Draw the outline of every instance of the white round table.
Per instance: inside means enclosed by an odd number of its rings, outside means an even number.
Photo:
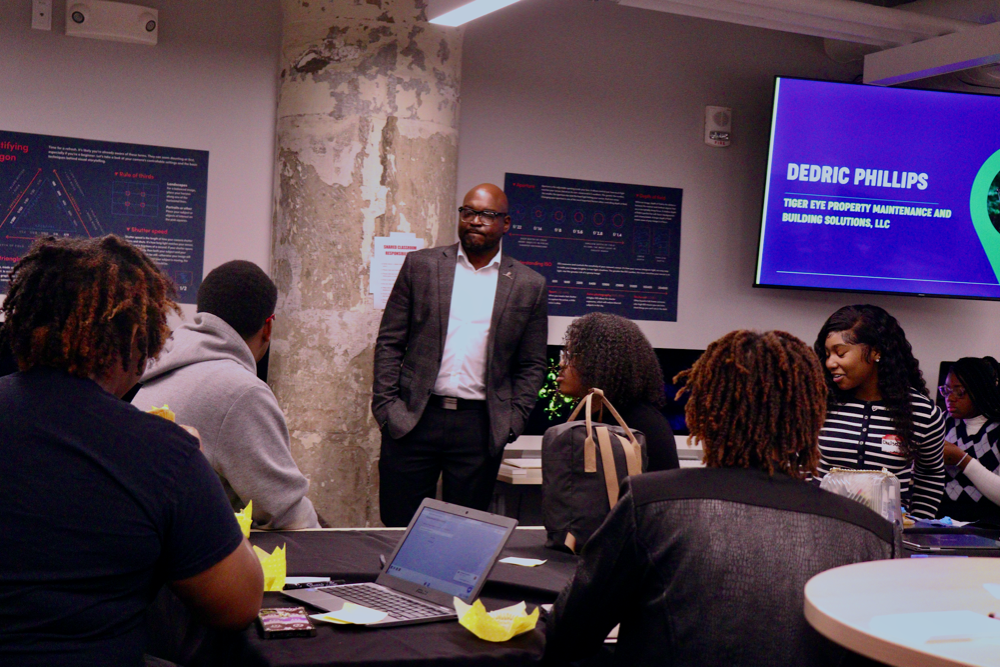
[[[812,577],[805,587],[805,617],[815,629],[833,641],[863,655],[897,667],[954,666],[1000,666],[1000,558],[972,558],[936,557],[865,562],[832,569]],[[998,618],[988,618],[992,611]]]

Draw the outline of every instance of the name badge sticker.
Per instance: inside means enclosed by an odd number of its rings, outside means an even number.
[[[881,443],[881,452],[901,456],[903,455],[902,442],[901,438],[899,436],[892,434],[882,436]]]

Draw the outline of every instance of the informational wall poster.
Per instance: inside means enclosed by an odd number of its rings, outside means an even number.
[[[9,272],[38,236],[89,238],[114,233],[144,250],[176,282],[181,303],[195,303],[203,269],[209,152],[0,131],[0,293],[7,292]]]
[[[574,317],[597,311],[617,314],[635,320],[676,321],[682,197],[681,189],[555,178],[507,173],[505,183],[512,223],[504,243],[504,252],[536,270],[547,278],[549,315]]]
[[[370,291],[374,296],[374,308],[379,309],[384,309],[407,253],[422,249],[425,244],[424,239],[416,237],[414,233],[391,232],[389,237],[375,237],[374,253],[370,264]]]

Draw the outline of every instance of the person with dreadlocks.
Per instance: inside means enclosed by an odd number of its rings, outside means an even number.
[[[594,312],[577,319],[568,327],[564,341],[564,351],[557,380],[560,393],[573,398],[583,398],[594,388],[600,388],[630,428],[642,432],[645,437],[648,461],[647,472],[679,468],[676,444],[670,424],[658,408],[665,402],[662,371],[652,346],[635,323],[617,315]],[[614,418],[605,412],[605,419],[610,422]]]
[[[120,399],[139,379],[147,359],[156,357],[168,335],[167,314],[178,311],[171,282],[143,252],[114,236],[83,240],[47,238],[37,241],[14,267],[2,311],[5,317],[0,345],[10,345],[20,371],[0,378],[0,531],[0,665],[139,665],[147,643],[144,615],[164,582],[208,625],[231,629],[243,628],[258,614],[264,579],[259,562],[242,535],[220,482],[200,451],[197,438],[161,417],[144,413]]]
[[[621,623],[613,660],[616,665],[839,665],[847,652],[812,629],[803,615],[805,583],[815,574],[842,565],[895,556],[892,524],[860,504],[825,491],[805,481],[815,471],[819,456],[816,441],[826,410],[826,393],[821,366],[809,346],[786,332],[735,331],[710,344],[690,370],[679,375],[690,395],[685,411],[692,438],[703,447],[705,467],[663,471],[626,478],[619,501],[584,548],[575,575],[559,597],[547,622],[545,660],[551,666],[584,659],[599,650],[610,629]]]
[[[818,335],[814,347],[816,354],[824,362],[825,378],[829,391],[827,419],[820,433],[820,476],[825,475],[834,467],[863,470],[888,470],[899,478],[904,501],[913,516],[933,520],[939,507],[944,487],[944,465],[942,457],[944,429],[944,416],[928,395],[928,390],[917,361],[898,321],[883,309],[873,305],[854,305],[841,308],[828,318]]]
[[[965,357],[953,363],[939,392],[945,399],[948,415],[945,425],[944,461],[946,465],[947,482],[939,516],[947,516],[964,521],[989,520],[994,523],[1000,523],[1000,415],[1000,364],[992,357],[979,358]]]

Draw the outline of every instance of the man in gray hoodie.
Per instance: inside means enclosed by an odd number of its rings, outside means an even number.
[[[269,348],[277,289],[269,277],[251,261],[235,260],[217,267],[206,276],[198,291],[197,312],[192,322],[183,324],[173,332],[158,360],[142,375],[142,387],[131,403],[143,410],[168,405],[180,423],[196,427],[200,434],[205,455],[219,477],[235,510],[241,509],[252,499],[254,526],[266,529],[319,528],[316,512],[306,494],[310,485],[291,457],[289,435],[283,414],[269,386],[256,376],[256,365]]]

